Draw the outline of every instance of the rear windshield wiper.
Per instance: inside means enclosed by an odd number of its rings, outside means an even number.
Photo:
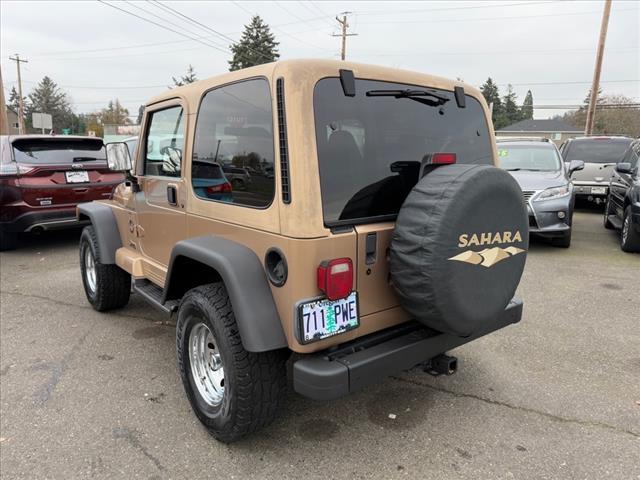
[[[404,98],[408,98],[430,106],[438,106],[443,105],[450,100],[450,99],[435,92],[427,90],[415,90],[408,89],[404,90],[371,90],[366,92],[366,96],[373,97],[385,97]]]
[[[547,171],[551,171],[549,170],[535,169],[516,167],[518,168],[508,168],[504,170],[508,171]]]
[[[74,157],[73,160],[73,162],[94,161],[99,160],[98,158],[92,157]]]

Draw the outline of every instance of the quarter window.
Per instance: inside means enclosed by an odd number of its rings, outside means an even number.
[[[271,203],[275,191],[273,130],[271,97],[268,82],[262,79],[255,79],[218,88],[208,92],[203,98],[198,115],[196,128],[192,162],[192,185],[197,196],[206,199],[254,207],[266,207]]]
[[[182,165],[182,155],[184,143],[184,115],[182,107],[178,106],[151,113],[150,123],[145,144],[146,151],[144,165],[144,174],[150,176],[181,177]]]

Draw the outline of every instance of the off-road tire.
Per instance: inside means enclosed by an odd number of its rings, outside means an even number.
[[[572,235],[570,230],[568,234],[569,235],[561,236],[563,237],[552,238],[551,242],[553,246],[561,248],[569,248],[571,244],[571,239]]]
[[[131,290],[131,275],[114,264],[101,264],[100,259],[100,252],[96,234],[93,226],[88,226],[83,229],[80,239],[80,262],[82,279],[86,297],[94,309],[98,311],[105,311],[123,307],[128,303]],[[91,288],[87,277],[86,258],[88,248],[93,256],[95,267],[95,288]]]
[[[14,232],[0,232],[0,251],[6,251],[15,249],[18,245],[18,234]]]
[[[621,249],[626,252],[635,253],[640,252],[640,233],[638,233],[632,224],[632,218],[631,207],[627,206],[624,212],[623,220],[623,224],[621,232]],[[625,227],[628,229],[625,237]]]
[[[286,350],[262,352],[249,352],[244,349],[232,307],[224,283],[214,283],[197,287],[187,292],[180,302],[176,331],[177,355],[178,365],[185,390],[195,414],[212,436],[223,443],[231,443],[270,424],[276,416],[286,394]],[[191,330],[204,322],[212,334],[221,357],[224,370],[224,391],[221,402],[216,405],[209,404],[199,392],[192,375],[189,342]]]
[[[614,230],[615,227],[610,221],[608,216],[612,214],[610,210],[610,195],[608,195],[604,210],[603,224],[604,228],[608,230]]]

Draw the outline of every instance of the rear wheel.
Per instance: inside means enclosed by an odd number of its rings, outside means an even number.
[[[0,231],[0,251],[6,251],[15,249],[18,245],[18,234],[14,232],[4,232]]]
[[[237,178],[232,180],[232,185],[234,189],[238,189],[239,190],[244,188],[245,184],[245,182],[241,179],[240,179]]]
[[[104,311],[124,307],[129,301],[131,286],[131,276],[115,264],[104,264],[100,262],[100,252],[95,231],[92,226],[86,226],[83,231],[80,240],[80,261],[82,278],[86,296],[88,300],[95,310]]]
[[[176,334],[178,363],[182,380],[187,396],[198,419],[217,440],[227,443],[235,441],[271,423],[284,399],[286,391],[286,357],[283,351],[249,352],[244,349],[227,292],[222,282],[194,288],[185,294],[179,308]]]
[[[623,222],[621,236],[621,249],[626,252],[640,252],[640,233],[633,228],[632,221],[631,207],[627,206],[624,212]]]

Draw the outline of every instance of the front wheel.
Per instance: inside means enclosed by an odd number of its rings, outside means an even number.
[[[86,226],[83,231],[80,240],[80,262],[82,278],[86,296],[93,308],[98,311],[104,311],[124,307],[129,301],[131,286],[131,276],[115,264],[104,264],[100,262],[101,257],[96,234],[93,226]]]
[[[640,234],[637,230],[633,228],[631,207],[627,206],[624,212],[623,222],[621,236],[621,249],[626,252],[640,252]]]
[[[273,421],[286,393],[286,358],[283,351],[249,352],[244,349],[226,289],[222,283],[214,283],[195,288],[186,293],[181,302],[178,314],[176,333],[178,364],[185,391],[196,416],[212,435],[221,442],[230,443],[264,427]]]

